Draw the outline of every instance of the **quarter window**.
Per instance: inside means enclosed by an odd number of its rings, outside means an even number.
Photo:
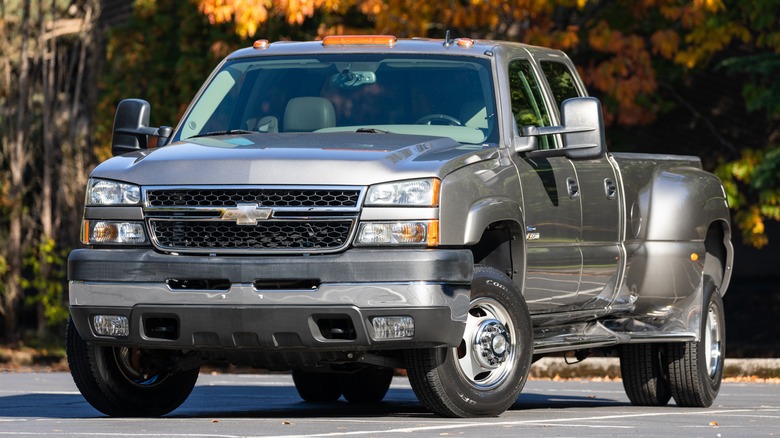
[[[564,64],[557,62],[544,61],[540,64],[554,97],[557,108],[560,108],[561,103],[565,100],[570,98],[579,97],[580,95],[576,87],[574,77],[568,67]]]

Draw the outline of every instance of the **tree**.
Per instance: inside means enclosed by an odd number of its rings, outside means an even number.
[[[19,316],[25,305],[36,306],[39,315],[37,327],[40,335],[47,330],[47,323],[60,323],[67,314],[63,303],[64,260],[59,249],[72,246],[78,235],[87,163],[92,158],[88,155],[90,94],[85,84],[90,83],[91,62],[95,60],[94,26],[98,11],[98,0],[67,1],[63,0],[37,1],[0,1],[0,48],[3,86],[0,90],[0,141],[2,145],[0,156],[0,242],[2,246],[0,275],[4,285],[0,315],[3,319],[3,336],[7,339],[18,339],[20,326]],[[67,232],[59,232],[64,226]]]
[[[4,222],[5,274],[3,280],[6,285],[4,291],[1,315],[4,320],[4,329],[7,336],[16,331],[18,308],[22,299],[21,280],[24,238],[22,230],[25,212],[23,200],[25,196],[24,172],[31,158],[26,148],[30,84],[30,62],[28,56],[30,41],[31,13],[31,1],[27,0],[21,4],[21,21],[14,15],[10,15],[5,2],[0,5],[0,14],[2,14],[2,42],[0,48],[3,62],[4,84],[2,95],[2,138],[3,190]]]

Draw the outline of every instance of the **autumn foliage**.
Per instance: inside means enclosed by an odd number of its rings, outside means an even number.
[[[756,173],[780,170],[780,156],[773,162],[779,131],[780,112],[780,87],[771,81],[780,71],[780,67],[759,69],[751,63],[738,61],[742,55],[766,54],[776,62],[780,48],[780,0],[453,0],[191,0],[212,25],[231,25],[239,38],[300,39],[301,31],[308,38],[316,39],[333,34],[356,33],[387,33],[402,37],[443,37],[448,29],[455,36],[508,40],[562,49],[574,59],[591,93],[599,97],[604,104],[606,122],[613,127],[610,147],[614,150],[634,150],[645,146],[620,140],[635,137],[633,131],[647,132],[653,128],[683,130],[676,145],[670,145],[667,138],[647,137],[651,148],[705,156],[705,165],[711,170],[718,166],[745,241],[759,247],[767,243],[764,220],[779,220],[776,181],[752,177]],[[708,108],[691,95],[709,87],[708,77],[728,72],[735,79],[748,80],[740,91],[745,99],[737,108],[727,93]],[[747,120],[760,131],[759,138],[746,142],[737,129],[721,130],[720,120]],[[729,61],[737,66],[723,68]],[[695,148],[707,148],[705,155]],[[689,137],[699,144],[690,146]]]

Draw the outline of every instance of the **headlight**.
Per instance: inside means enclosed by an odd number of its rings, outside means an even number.
[[[84,220],[82,224],[82,242],[86,244],[143,244],[147,242],[143,222],[126,222],[99,220]]]
[[[361,224],[355,241],[355,245],[403,245],[407,244],[418,245],[434,246],[438,245],[438,221],[434,220],[428,221],[379,222],[366,222]]]
[[[141,200],[141,191],[139,186],[130,184],[106,180],[90,179],[87,187],[86,204],[92,206],[121,205],[138,205]]]
[[[435,178],[412,180],[380,184],[372,186],[368,190],[365,204],[368,206],[436,206],[438,203],[440,180]]]

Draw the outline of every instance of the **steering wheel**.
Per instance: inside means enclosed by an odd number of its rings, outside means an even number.
[[[434,113],[422,117],[417,120],[414,124],[425,124],[429,125],[438,124],[440,123],[432,123],[437,121],[441,122],[445,122],[446,125],[455,126],[463,126],[462,122],[455,118],[446,114],[438,113]]]

